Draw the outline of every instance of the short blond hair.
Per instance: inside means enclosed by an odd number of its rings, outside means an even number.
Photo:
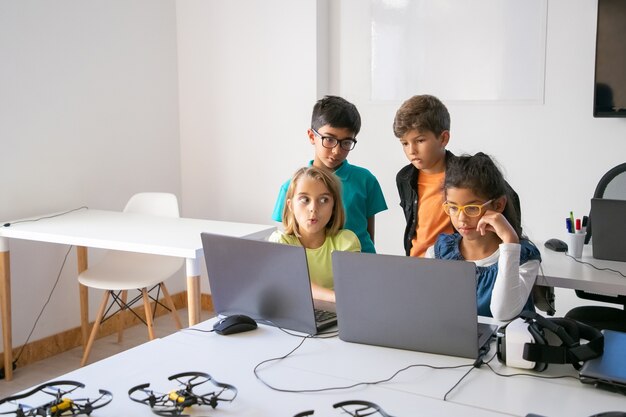
[[[299,228],[293,212],[289,207],[287,201],[293,199],[294,194],[298,183],[302,178],[308,178],[322,182],[327,188],[333,198],[334,203],[333,212],[329,221],[326,226],[327,235],[335,235],[343,228],[345,221],[345,214],[341,194],[341,182],[335,174],[325,169],[310,166],[298,169],[294,174],[292,178],[286,194],[285,204],[283,210],[283,218],[284,234],[293,235],[300,237]]]

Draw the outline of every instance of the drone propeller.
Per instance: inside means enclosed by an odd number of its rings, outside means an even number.
[[[167,380],[174,380],[180,384],[179,388],[166,393],[157,393],[149,389],[150,383],[138,385],[130,389],[128,393],[131,400],[148,405],[155,414],[163,416],[178,416],[182,415],[183,410],[194,405],[208,405],[215,409],[219,401],[225,401],[230,402],[234,400],[237,394],[237,389],[232,385],[221,383],[215,380],[208,374],[200,372],[185,372],[170,376]],[[207,382],[211,382],[212,385],[220,389],[200,394],[194,391],[195,388]],[[233,394],[224,399],[224,394],[229,393]]]
[[[9,403],[14,403],[18,400],[30,397],[32,395],[41,392],[54,397],[55,399],[39,406],[32,406],[18,402],[16,409],[0,413],[4,415],[14,415],[18,417],[61,416],[72,416],[85,415],[89,416],[93,410],[103,407],[112,401],[112,393],[106,390],[100,389],[99,392],[100,396],[94,399],[84,398],[72,399],[69,395],[79,388],[83,388],[86,386],[79,382],[68,380],[60,380],[46,383],[24,393],[11,396],[0,400],[0,404]]]
[[[393,417],[389,415],[377,405],[371,402],[359,400],[352,400],[348,401],[340,402],[333,405],[335,409],[339,408],[346,413],[353,417],[364,417],[372,415],[376,415],[380,417]],[[307,410],[294,415],[294,417],[306,417],[314,414],[314,410]]]

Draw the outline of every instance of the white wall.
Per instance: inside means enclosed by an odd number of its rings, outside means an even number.
[[[184,216],[262,223],[268,223],[279,185],[313,156],[305,135],[314,101],[326,93],[341,94],[356,104],[363,116],[363,126],[358,147],[350,154],[350,162],[369,168],[379,178],[390,209],[377,217],[377,248],[382,253],[402,254],[403,221],[395,188],[395,172],[407,162],[390,126],[400,102],[372,102],[369,98],[369,3],[358,0],[271,0],[265,1],[173,0],[60,0],[53,2],[0,0],[0,183],[4,191],[0,203],[1,220],[87,205],[107,209],[121,209],[131,194],[145,189],[172,191],[181,197]],[[589,210],[589,198],[599,177],[610,167],[624,161],[626,119],[593,119],[591,115],[596,0],[549,0],[544,105],[447,102],[452,116],[451,150],[458,152],[488,151],[498,159],[522,199],[525,228],[534,240],[563,235],[563,218],[570,209],[582,214]],[[14,337],[15,346],[23,342],[60,266],[66,248],[11,241],[12,256]],[[78,325],[78,302],[72,253],[52,301],[35,334],[34,339]],[[183,279],[170,281],[174,291],[184,288]]]
[[[271,213],[280,185],[299,167],[306,164],[312,156],[306,133],[313,105],[317,97],[316,2],[312,0],[294,2],[281,0],[263,1],[250,0],[228,1],[208,1],[178,0],[177,5],[179,67],[183,211],[185,216],[266,224],[272,224]],[[202,288],[208,293],[208,281],[203,270]]]
[[[589,212],[590,198],[600,177],[610,168],[626,160],[626,119],[593,119],[592,113],[596,15],[597,2],[593,0],[549,0],[548,5],[545,88],[545,103],[536,105],[508,103],[495,104],[462,102],[447,102],[452,119],[450,149],[456,153],[483,151],[493,155],[502,166],[509,181],[519,194],[522,202],[523,226],[531,239],[542,240],[552,237],[565,238],[564,219],[571,209],[579,216]],[[340,94],[354,101],[365,119],[358,148],[351,157],[351,162],[373,168],[382,185],[390,210],[377,217],[377,248],[380,252],[401,253],[403,216],[399,208],[394,174],[406,162],[399,144],[392,132],[393,117],[401,102],[372,102],[369,98],[369,4],[356,0],[342,0],[341,15],[351,17],[342,19],[341,33]],[[557,314],[563,315],[574,304],[579,302],[570,290],[557,290]],[[445,66],[445,61],[431,64]],[[416,90],[415,94],[430,93]]]
[[[626,150],[626,119],[593,119],[591,110],[593,93],[593,74],[595,39],[596,0],[550,0],[548,7],[545,104],[538,104],[447,102],[452,118],[450,149],[456,153],[484,151],[494,156],[503,167],[510,182],[521,196],[524,226],[531,238],[540,239],[564,235],[564,218],[571,209],[581,216],[589,211],[589,200],[600,177],[610,168],[624,161]],[[343,0],[342,15],[352,17],[342,20],[341,93],[355,102],[363,114],[365,121],[358,150],[354,150],[353,162],[375,168],[391,208],[390,212],[380,216],[377,247],[384,252],[401,252],[401,227],[403,222],[394,183],[397,170],[406,163],[398,141],[393,135],[391,127],[394,115],[401,102],[372,102],[369,98],[369,11],[363,2],[356,0]],[[445,61],[431,64],[445,66]],[[416,90],[415,95],[429,92]]]
[[[306,135],[312,107],[316,99],[316,2],[312,0],[293,2],[278,0],[259,2],[255,0],[213,1],[179,0],[177,5],[179,68],[181,146],[184,210],[186,216],[268,223],[279,185],[312,156]]]
[[[14,1],[2,0],[0,4],[0,186],[0,219],[4,222],[12,219],[65,210],[85,205],[93,208],[121,210],[130,196],[138,191],[168,191],[180,195],[180,147],[179,140],[175,5],[172,0],[60,0],[52,2],[29,0]],[[14,241],[10,242],[12,279],[14,347],[23,343],[51,289],[67,250],[64,246]],[[33,335],[34,340],[80,325],[75,254],[73,250],[54,294]],[[92,319],[101,296],[92,291]],[[179,285],[172,281],[170,290],[176,292],[185,289],[183,276]],[[99,253],[89,253],[95,260]]]
[[[390,209],[377,216],[376,245],[380,253],[401,254],[404,222],[395,187],[395,173],[407,162],[392,129],[393,117],[401,102],[375,102],[370,100],[370,26],[369,3],[361,0],[345,0],[329,3],[328,14],[319,15],[320,22],[327,22],[328,44],[319,36],[318,47],[325,48],[329,70],[327,81],[313,90],[315,59],[313,2],[272,1],[201,2],[177,1],[181,90],[181,125],[183,192],[186,214],[242,221],[268,222],[279,185],[297,167],[312,158],[313,152],[304,135],[313,102],[325,93],[340,94],[357,105],[362,115],[363,123],[358,146],[349,157],[350,162],[367,167],[379,178]],[[589,198],[604,171],[624,161],[626,151],[626,119],[594,119],[592,115],[593,77],[596,7],[596,0],[549,0],[548,5],[545,88],[545,104],[447,102],[452,118],[451,150],[458,153],[484,151],[493,155],[503,167],[508,179],[521,196],[524,226],[531,239],[542,240],[551,237],[564,237],[563,219],[571,209],[579,216],[589,212]],[[572,300],[569,294],[559,295],[559,314],[564,314]],[[445,61],[431,64],[445,66]],[[430,93],[415,90],[412,94]]]

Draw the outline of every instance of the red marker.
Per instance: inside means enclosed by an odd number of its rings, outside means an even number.
[[[581,219],[579,218],[575,220],[575,229],[577,233],[582,233],[581,224]]]

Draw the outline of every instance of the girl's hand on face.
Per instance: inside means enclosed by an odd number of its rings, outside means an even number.
[[[492,210],[487,210],[483,216],[482,216],[477,225],[477,230],[483,237],[488,232],[493,232],[501,239],[503,243],[519,243],[519,239],[516,232],[504,216],[503,214]]]

